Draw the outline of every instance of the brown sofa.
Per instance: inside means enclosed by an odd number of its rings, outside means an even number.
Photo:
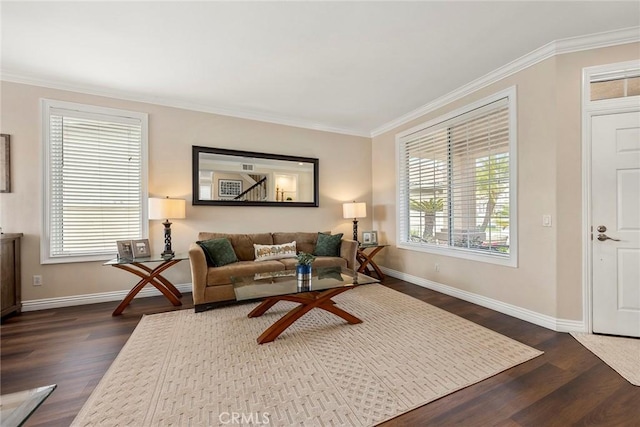
[[[253,244],[270,245],[278,245],[296,241],[296,248],[298,252],[314,253],[318,233],[300,232],[286,232],[251,234],[233,234],[210,232],[199,232],[198,241],[221,238],[228,238],[239,261],[234,263],[218,267],[208,267],[203,249],[195,242],[190,245],[189,252],[192,280],[193,297],[196,312],[205,310],[212,307],[221,302],[236,300],[230,278],[232,276],[242,276],[275,271],[292,270],[296,268],[297,260],[293,258],[255,262],[255,257]],[[331,267],[338,266],[352,269],[356,268],[356,261],[357,241],[341,239],[340,257],[317,257],[312,267]]]

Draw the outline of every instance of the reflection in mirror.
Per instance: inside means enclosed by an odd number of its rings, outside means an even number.
[[[318,159],[262,153],[193,146],[193,205],[268,206],[277,206],[318,207]]]

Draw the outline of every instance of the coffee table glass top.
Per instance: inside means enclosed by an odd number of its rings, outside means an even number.
[[[312,268],[312,276],[309,280],[299,281],[294,270],[287,270],[269,273],[259,273],[249,276],[235,276],[231,278],[237,301],[263,298],[273,296],[309,292],[330,289],[340,287],[350,287],[380,282],[373,278],[346,268],[336,267]]]
[[[45,386],[0,396],[0,418],[2,426],[21,426],[39,406],[43,403],[56,387],[56,384]]]

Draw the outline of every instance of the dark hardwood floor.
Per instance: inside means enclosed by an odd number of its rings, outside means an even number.
[[[567,334],[555,332],[461,300],[388,277],[385,285],[444,309],[545,352],[539,357],[405,414],[384,424],[388,426],[566,426],[571,425],[640,426],[640,387],[633,386]],[[173,306],[163,297],[135,299],[120,317],[112,317],[111,313],[119,302],[114,302],[25,313],[5,320],[1,327],[1,394],[9,393],[48,384],[57,384],[58,388],[27,422],[27,426],[68,426],[117,355],[143,315],[173,310]],[[189,309],[193,306],[190,294],[185,294],[182,309]]]

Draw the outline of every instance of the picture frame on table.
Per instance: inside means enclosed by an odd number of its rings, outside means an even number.
[[[377,245],[378,243],[378,238],[377,231],[363,231],[363,242],[361,242],[365,245]]]
[[[131,240],[122,240],[116,242],[117,246],[118,254],[118,259],[128,260],[132,260],[134,258],[133,245]]]
[[[143,258],[151,256],[149,240],[147,239],[140,239],[136,240],[132,240],[133,258]]]

